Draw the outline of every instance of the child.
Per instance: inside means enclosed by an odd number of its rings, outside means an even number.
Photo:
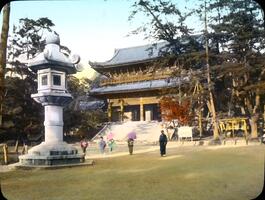
[[[114,139],[110,139],[108,142],[108,144],[110,152],[112,152],[115,145],[115,143]]]
[[[88,143],[86,139],[83,139],[83,141],[82,139],[80,143],[83,153],[86,154],[86,150],[88,146]]]
[[[105,151],[106,146],[106,142],[104,140],[102,136],[100,137],[99,146],[100,152],[103,154]]]

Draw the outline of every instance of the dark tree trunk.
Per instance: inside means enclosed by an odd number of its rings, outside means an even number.
[[[5,77],[6,59],[7,42],[8,36],[9,26],[10,8],[10,3],[9,3],[5,5],[3,9],[3,20],[1,33],[0,48],[0,127],[2,126],[3,122],[2,117],[3,119],[3,104],[5,93]]]

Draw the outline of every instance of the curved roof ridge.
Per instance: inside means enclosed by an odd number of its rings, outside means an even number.
[[[110,66],[113,66],[124,65],[141,61],[149,60],[157,58],[159,56],[159,52],[162,47],[167,45],[167,41],[162,41],[160,42],[159,42],[137,46],[122,48],[115,49],[114,54],[112,58],[104,62],[90,62],[89,60],[89,64],[93,67],[91,68],[102,68]],[[153,49],[150,48],[155,48]]]
[[[95,62],[89,61],[89,66],[90,64],[93,69],[94,67],[97,68],[98,66],[105,65],[108,63],[110,63],[119,53],[120,49],[114,49],[114,55],[108,60],[100,62],[96,62],[95,60]]]
[[[147,46],[145,47],[150,46],[154,46],[152,45],[157,44],[168,43],[165,41],[161,41],[159,42],[149,43],[145,44],[132,46],[128,47],[120,48],[114,49],[117,50],[123,50],[137,48],[141,48]]]

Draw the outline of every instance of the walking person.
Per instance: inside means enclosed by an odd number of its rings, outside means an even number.
[[[128,136],[128,141],[127,139],[129,151],[130,155],[134,154],[133,153],[134,140],[138,137],[136,137],[136,133],[133,129],[131,132],[129,132],[127,136]]]
[[[83,138],[80,143],[80,145],[84,154],[86,155],[86,150],[88,146],[88,142],[87,142],[86,138]]]
[[[127,142],[128,142],[129,154],[132,155],[133,153],[134,139],[133,138],[129,138]]]
[[[109,151],[112,152],[115,145],[115,143],[114,139],[111,139],[108,141]]]
[[[264,133],[261,139],[261,143],[265,144],[265,133]]]
[[[102,136],[100,137],[99,146],[100,151],[103,155],[105,153],[106,143],[103,138]]]
[[[22,149],[22,154],[27,154],[28,152],[28,139],[27,134],[24,134],[22,137],[23,148]]]
[[[164,130],[161,130],[161,134],[159,138],[160,150],[160,152],[161,156],[165,156],[166,154],[166,149],[167,141],[167,137],[164,133]]]

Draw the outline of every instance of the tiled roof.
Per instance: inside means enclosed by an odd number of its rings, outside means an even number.
[[[105,62],[89,62],[89,64],[93,67],[91,68],[110,67],[120,65],[135,63],[138,63],[144,61],[152,60],[160,56],[161,51],[166,50],[166,45],[169,43],[165,42],[161,42],[161,43],[145,45],[143,46],[130,47],[128,48],[116,49],[113,58]]]
[[[165,42],[160,42],[158,43],[132,47],[126,48],[116,49],[114,55],[110,60],[103,62],[94,62],[88,61],[92,68],[93,68],[100,71],[101,69],[114,67],[141,63],[153,60],[160,57],[164,52],[166,52],[171,51],[170,46],[168,42],[164,41]],[[203,35],[192,35],[191,38],[192,38],[197,42],[199,43],[201,47],[202,47],[204,43],[204,39]],[[181,37],[178,39],[180,43],[184,44],[189,44],[189,39],[186,37]]]

